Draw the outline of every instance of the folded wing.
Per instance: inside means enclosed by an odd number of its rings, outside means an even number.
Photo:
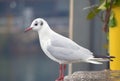
[[[67,38],[60,35],[54,36],[56,35],[54,35],[51,40],[51,44],[47,47],[48,52],[57,59],[67,61],[83,61],[84,59],[84,61],[88,59],[88,58],[92,58],[93,56],[92,52],[91,52],[87,49],[80,46],[71,40]]]

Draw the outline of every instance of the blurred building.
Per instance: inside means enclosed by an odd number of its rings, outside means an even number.
[[[68,36],[68,18],[69,4],[69,0],[0,0],[0,81],[48,81],[48,80],[52,81],[57,77],[58,73],[58,67],[57,63],[54,62],[49,59],[46,56],[42,51],[39,44],[38,36],[36,32],[32,32],[24,33],[24,29],[30,25],[33,19],[38,18],[36,17],[41,17],[47,20],[52,29],[66,36]]]

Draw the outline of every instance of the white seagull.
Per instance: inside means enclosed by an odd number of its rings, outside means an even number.
[[[112,60],[109,58],[114,58],[113,56],[109,56],[97,57],[93,56],[93,53],[87,49],[79,45],[70,39],[63,36],[55,32],[50,28],[48,24],[45,20],[41,18],[38,18],[34,20],[33,21],[30,27],[26,28],[25,31],[25,32],[30,30],[34,30],[38,32],[40,43],[41,47],[44,52],[48,57],[56,62],[58,62],[60,65],[60,71],[58,79],[55,81],[60,81],[64,79],[64,71],[66,66],[64,65],[66,64],[78,62],[84,62],[96,64],[102,64],[102,61],[107,61]]]

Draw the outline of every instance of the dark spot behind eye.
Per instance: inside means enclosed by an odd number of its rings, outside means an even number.
[[[37,23],[33,24],[36,26],[39,24]]]
[[[43,25],[43,21],[42,20],[40,25],[42,26]]]

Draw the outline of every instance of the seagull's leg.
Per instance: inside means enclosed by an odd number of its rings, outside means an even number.
[[[62,64],[60,64],[59,75],[58,79],[55,81],[63,81],[64,77],[63,76],[63,68]]]
[[[60,64],[59,77],[56,81],[63,81],[64,79],[64,73],[66,68],[66,64],[62,65],[63,64]]]

